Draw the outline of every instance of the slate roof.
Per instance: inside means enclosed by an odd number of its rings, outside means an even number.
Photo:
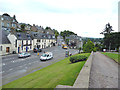
[[[7,36],[9,33],[3,30],[1,31],[0,32],[0,36],[2,36],[2,40],[1,38],[2,42],[0,42],[0,44],[11,44],[8,38],[7,37]]]
[[[47,39],[47,36],[45,34],[37,32],[31,32],[30,34],[32,39]]]
[[[54,35],[50,34],[46,34],[38,32],[31,32],[30,34],[32,39],[56,39],[52,37]]]
[[[14,34],[17,38],[19,40],[32,40],[30,36],[31,35],[23,32],[15,32]]]

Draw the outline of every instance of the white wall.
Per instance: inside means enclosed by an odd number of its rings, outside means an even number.
[[[11,43],[11,47],[13,51],[16,51],[17,49],[15,46],[15,42],[17,38],[16,37],[14,34],[9,34],[7,37]]]
[[[0,55],[4,55],[12,53],[13,49],[12,51],[12,45],[10,44],[0,44],[0,48],[2,45],[2,52],[0,49]],[[9,47],[9,52],[6,52],[6,47]]]

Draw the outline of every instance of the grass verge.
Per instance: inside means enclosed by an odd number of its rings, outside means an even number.
[[[18,79],[7,84],[2,86],[2,88],[54,88],[58,85],[71,85],[71,87],[74,83],[79,73],[86,61],[83,61],[72,64],[71,63],[69,60],[70,57],[69,57],[67,58],[66,58],[58,62],[44,68],[28,75]],[[86,55],[88,58],[90,54],[91,53],[85,53],[81,55]]]
[[[110,53],[104,52],[106,53],[102,52],[101,53],[103,54],[114,60],[118,63],[120,63],[120,54]]]

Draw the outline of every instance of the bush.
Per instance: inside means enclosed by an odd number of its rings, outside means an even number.
[[[69,60],[73,63],[81,61],[87,60],[87,57],[83,55],[80,55],[76,56],[71,56]]]

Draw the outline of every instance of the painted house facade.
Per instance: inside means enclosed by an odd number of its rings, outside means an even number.
[[[12,34],[11,33],[7,36],[9,39],[11,43],[13,48],[15,49],[13,50],[17,52],[15,53],[26,52],[33,50],[33,45],[32,47],[33,43],[33,42],[29,34],[25,33],[19,33],[21,32]]]
[[[54,35],[50,35],[49,33],[49,35],[47,34],[36,32],[32,32],[31,35],[31,37],[33,41],[33,47],[36,48],[42,48],[40,49],[51,47],[54,45],[52,44],[56,42],[55,37]]]

